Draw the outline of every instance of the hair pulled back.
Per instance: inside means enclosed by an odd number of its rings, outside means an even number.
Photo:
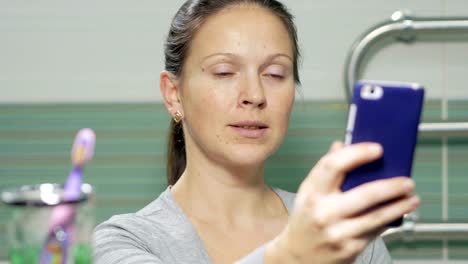
[[[174,17],[165,43],[165,69],[176,77],[180,77],[183,71],[183,67],[188,55],[192,39],[198,29],[207,18],[230,6],[244,4],[250,4],[259,6],[268,10],[277,16],[284,24],[289,34],[293,49],[293,68],[294,80],[296,84],[300,84],[298,68],[300,57],[296,27],[293,21],[293,16],[284,5],[276,0],[188,0],[183,4]],[[182,126],[182,122],[177,123],[172,119],[168,137],[167,162],[167,175],[168,185],[174,185],[180,177],[185,169],[186,165],[186,156],[184,136]]]

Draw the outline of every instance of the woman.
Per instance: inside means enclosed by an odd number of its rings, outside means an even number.
[[[295,84],[299,84],[298,65],[299,56],[296,33],[292,18],[284,6],[274,0],[189,0],[183,5],[174,18],[167,40],[165,52],[166,70],[160,75],[160,88],[167,109],[173,117],[168,154],[168,171],[169,187],[157,199],[135,214],[115,216],[98,227],[95,233],[95,263],[234,263],[382,263],[391,263],[388,252],[378,236],[386,224],[415,209],[420,201],[411,193],[415,185],[411,180],[401,177],[369,183],[343,193],[338,189],[347,171],[376,159],[383,155],[380,145],[364,143],[346,147],[337,142],[309,173],[299,188],[297,195],[268,187],[264,181],[264,162],[279,146],[284,139],[295,94]],[[376,206],[391,199],[385,206]]]

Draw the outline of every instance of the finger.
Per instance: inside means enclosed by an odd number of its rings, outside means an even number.
[[[335,246],[335,250],[338,249],[336,256],[338,263],[355,263],[355,260],[365,249],[372,239],[364,238],[358,238],[356,239],[348,240],[344,242],[342,241],[342,245],[341,246],[337,248]]]
[[[381,157],[383,151],[381,146],[379,144],[371,143],[360,143],[344,147],[332,153],[328,153],[323,157],[318,162],[301,185],[300,187],[320,193],[329,193],[333,191],[338,191],[343,180],[345,173],[355,168],[375,160]]]
[[[338,150],[343,148],[344,146],[343,142],[339,141],[334,141],[331,145],[329,150],[328,153],[332,153]]]
[[[356,187],[346,192],[342,193],[342,201],[340,205],[341,208],[340,213],[341,217],[349,217],[366,211],[384,202],[385,202],[409,195],[415,189],[415,184],[413,180],[407,177],[396,177],[394,178],[386,179],[369,182]]]
[[[359,186],[346,192],[327,195],[321,199],[320,203],[316,205],[315,220],[319,226],[325,226],[328,224],[333,223],[341,219],[351,217],[365,212],[385,202],[397,199],[410,194],[414,189],[414,181],[406,177],[395,177],[397,178],[385,179],[367,183]]]
[[[362,253],[368,245],[372,242],[382,233],[387,229],[385,227],[374,232],[372,232],[363,236],[355,238],[353,238],[345,240],[340,240],[342,241],[346,241],[345,243],[341,242],[346,246],[342,247],[342,252],[341,256],[345,258],[348,257],[354,258],[358,255]],[[350,263],[349,261],[346,263]]]
[[[387,224],[416,209],[420,202],[419,197],[414,195],[413,195],[399,199],[400,200],[379,207],[360,216],[348,219],[334,224],[327,229],[327,234],[331,239],[340,240],[358,237],[367,237],[381,231],[385,226]]]
[[[361,237],[335,241],[333,240],[326,241],[325,244],[330,252],[329,255],[329,260],[332,260],[332,263],[354,263],[355,258],[363,252],[367,246],[375,237],[368,236],[370,237]]]

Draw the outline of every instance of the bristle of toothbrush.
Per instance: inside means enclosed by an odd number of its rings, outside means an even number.
[[[92,159],[94,152],[95,140],[96,138],[95,133],[92,129],[84,128],[79,131],[76,136],[71,152],[71,159],[73,166],[81,166]]]
[[[85,163],[89,162],[92,158],[94,153],[95,141],[96,137],[94,131],[88,128],[80,130],[77,134],[71,151],[72,169],[70,172],[64,187],[64,198],[67,200],[77,200],[79,197],[81,192],[82,176],[82,168]]]

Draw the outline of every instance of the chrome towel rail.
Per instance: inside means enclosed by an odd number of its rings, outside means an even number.
[[[405,223],[401,226],[396,228],[391,228],[384,232],[381,236],[385,242],[400,241],[409,241],[416,240],[416,241],[433,240],[431,241],[444,239],[453,240],[468,240],[468,223]]]
[[[440,122],[438,123],[421,123],[419,126],[419,132],[423,132],[421,134],[422,137],[439,137],[443,136],[452,137],[468,137],[468,122]]]
[[[344,86],[346,98],[349,104],[351,97],[351,93],[353,85],[359,77],[360,73],[360,68],[364,60],[365,55],[373,44],[379,40],[390,37],[394,37],[395,41],[405,42],[408,43],[416,40],[416,36],[420,34],[449,33],[468,33],[468,18],[457,17],[449,18],[419,18],[408,16],[406,12],[402,11],[397,11],[392,15],[390,20],[384,22],[377,25],[366,32],[355,42],[346,60],[344,76]],[[424,132],[425,135],[434,136],[450,135],[459,136],[468,136],[468,122],[464,123],[422,123],[420,126],[420,132]]]
[[[396,41],[409,42],[416,40],[416,35],[423,33],[446,33],[463,32],[468,33],[468,18],[422,18],[410,17],[403,11],[397,11],[392,15],[390,20],[379,24],[366,32],[355,42],[345,64],[345,92],[348,102],[350,101],[352,88],[360,73],[360,68],[366,53],[369,49],[376,41],[387,37],[394,36]]]

